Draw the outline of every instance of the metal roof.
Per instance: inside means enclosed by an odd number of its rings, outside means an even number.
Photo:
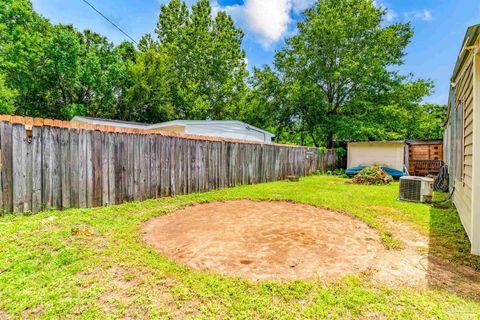
[[[76,116],[71,120],[74,121],[89,123],[110,123],[113,125],[121,125],[125,127],[136,128],[142,128],[146,129],[150,125],[143,123],[130,121],[126,121],[109,119],[100,118],[83,116]]]
[[[480,24],[476,24],[468,28],[466,33],[456,62],[451,80],[454,82],[458,74],[462,68],[466,61],[469,55],[465,49],[473,45],[474,45],[480,34]]]
[[[272,133],[251,125],[237,120],[175,120],[171,121],[155,124],[148,126],[151,128],[158,128],[178,125],[178,126],[201,125],[239,125],[252,130],[259,131],[266,134],[274,136]]]
[[[346,143],[362,143],[366,144],[371,143],[405,143],[410,145],[411,144],[415,145],[416,144],[436,144],[443,143],[443,140],[433,139],[435,140],[410,140],[406,139],[408,140],[387,140],[367,141],[349,141]]]
[[[452,106],[455,102],[454,89],[453,85],[456,79],[466,62],[469,56],[467,48],[474,45],[480,35],[480,24],[476,24],[469,27],[466,32],[454,69],[452,74],[451,81],[448,103],[447,118],[445,121],[444,126],[446,126],[450,119],[450,113]]]
[[[71,121],[76,121],[88,123],[127,127],[131,128],[154,129],[165,127],[174,126],[206,125],[214,126],[217,125],[239,125],[249,130],[259,131],[260,132],[274,137],[275,135],[272,133],[248,124],[237,120],[176,120],[170,121],[154,124],[149,124],[137,122],[108,119],[91,117],[81,116],[75,116]]]
[[[407,140],[406,143],[410,145],[429,145],[442,144],[443,142],[443,140],[435,139],[433,140]]]
[[[405,140],[379,140],[375,141],[375,140],[373,141],[349,141],[346,143],[366,143],[364,144],[373,143],[404,143],[407,141]]]

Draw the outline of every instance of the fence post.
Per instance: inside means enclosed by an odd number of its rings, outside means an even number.
[[[250,184],[284,179],[289,175],[308,175],[320,170],[334,169],[341,161],[334,149],[322,152],[316,148],[281,145],[214,138],[205,138],[178,134],[85,125],[45,119],[29,119],[28,123],[23,117],[15,117],[15,125],[11,123],[12,117],[0,117],[0,208],[5,212],[37,211],[53,209],[82,208],[121,203],[125,201],[137,200],[210,190],[244,184]]]

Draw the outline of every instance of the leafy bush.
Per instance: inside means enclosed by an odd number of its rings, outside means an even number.
[[[333,171],[329,170],[327,171],[327,175],[331,175],[336,176],[346,177],[345,170],[346,169],[334,169]]]
[[[345,169],[333,169],[335,170],[317,171],[316,174],[319,175],[337,176],[342,177],[348,177],[345,172]]]
[[[335,149],[335,150],[339,156],[343,157],[346,156],[347,152],[348,151],[344,148],[340,147],[336,148]]]
[[[380,185],[388,184],[393,181],[393,178],[384,171],[381,167],[377,166],[371,166],[365,168],[358,172],[352,180],[353,183],[357,184]]]

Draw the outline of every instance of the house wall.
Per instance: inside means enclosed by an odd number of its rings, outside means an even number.
[[[254,129],[247,129],[244,125],[227,123],[228,124],[218,123],[216,124],[187,124],[185,128],[185,133],[189,134],[209,136],[213,136],[217,137],[238,139],[245,140],[254,141],[271,142],[272,136],[270,135]]]
[[[186,129],[185,126],[176,125],[172,125],[170,126],[166,126],[157,128],[157,130],[172,132],[182,133],[186,133]]]
[[[472,138],[473,142],[472,151],[472,239],[471,237],[472,246],[471,251],[475,254],[480,254],[480,54],[476,54],[474,58],[473,85],[473,121],[472,125],[473,131]]]
[[[478,152],[480,141],[477,137],[480,133],[480,127],[476,124],[480,120],[477,114],[480,108],[475,105],[479,103],[478,92],[480,83],[478,71],[480,64],[477,59],[469,58],[464,67],[455,79],[450,104],[449,122],[447,123],[445,133],[446,159],[449,166],[451,189],[454,193],[453,200],[467,234],[472,244],[472,253],[480,254],[480,224],[478,220],[480,216],[480,189],[478,185],[480,165],[474,166],[479,159]]]
[[[392,168],[398,170],[403,171],[404,161],[404,153],[405,143],[401,142],[373,142],[369,143],[359,142],[353,142],[348,144],[348,155],[347,166],[348,168],[360,166],[364,166],[379,165]]]
[[[458,80],[455,90],[455,103],[453,112],[455,124],[452,128],[456,129],[454,142],[455,147],[455,151],[453,155],[455,157],[454,178],[454,186],[455,188],[454,201],[466,231],[470,238],[472,234],[472,209],[471,205],[472,201],[472,143],[473,133],[472,120],[473,76],[473,63],[470,63],[467,67],[463,77]]]

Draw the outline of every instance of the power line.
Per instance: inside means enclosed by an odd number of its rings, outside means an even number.
[[[138,44],[133,38],[124,31],[117,25],[113,22],[101,12],[97,9],[89,2],[86,0],[81,0],[89,6],[106,20],[112,25],[116,28],[133,42],[136,44]]]

